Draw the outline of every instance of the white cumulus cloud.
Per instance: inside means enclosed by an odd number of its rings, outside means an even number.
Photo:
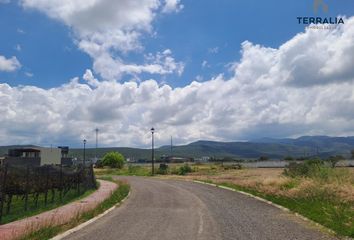
[[[91,70],[86,70],[83,80],[76,78],[61,86],[49,89],[27,86],[12,87],[7,84],[0,84],[0,120],[2,124],[0,131],[0,144],[34,143],[79,144],[84,137],[94,144],[94,128],[101,128],[100,141],[102,145],[127,146],[148,146],[150,139],[149,130],[153,125],[156,129],[156,144],[160,145],[168,143],[171,134],[177,143],[184,143],[199,139],[236,140],[267,136],[272,137],[288,137],[309,134],[344,135],[354,135],[353,125],[354,113],[352,109],[354,102],[353,43],[354,16],[346,20],[346,24],[332,30],[322,30],[310,29],[298,34],[277,48],[271,48],[246,41],[242,44],[241,59],[230,64],[233,75],[227,78],[222,74],[205,82],[193,82],[183,87],[173,88],[167,84],[162,85],[154,80],[121,83],[112,81],[98,81]],[[159,53],[145,56],[148,61],[165,63],[169,66],[173,66],[172,61],[166,59],[171,53],[167,50]],[[131,71],[139,72],[138,68]]]
[[[163,9],[175,9],[180,8],[179,1],[168,1],[164,4],[159,0],[79,0],[75,1],[69,0],[55,0],[51,1],[41,0],[21,0],[22,6],[26,9],[35,9],[40,11],[52,18],[64,23],[71,28],[74,33],[77,44],[80,49],[90,55],[94,61],[93,70],[98,73],[106,80],[117,80],[124,74],[134,74],[141,72],[165,74],[180,73],[180,67],[175,68],[176,71],[166,70],[166,65],[153,64],[145,63],[138,65],[127,63],[121,56],[131,51],[140,52],[144,49],[139,40],[142,34],[153,34],[152,29],[152,21],[164,5]],[[167,56],[166,61],[174,61],[171,56]]]
[[[184,8],[184,4],[183,6],[180,2],[180,0],[165,0],[165,4],[162,10],[162,12],[166,13],[177,12],[178,12]]]
[[[8,72],[12,72],[15,71],[21,67],[21,65],[17,58],[14,56],[10,57],[12,58],[7,58],[4,56],[0,55],[0,71]]]

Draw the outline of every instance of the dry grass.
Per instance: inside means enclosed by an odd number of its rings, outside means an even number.
[[[185,176],[172,176],[172,178],[194,180],[210,180],[216,183],[232,183],[239,186],[251,188],[264,193],[269,194],[290,197],[309,197],[320,192],[326,193],[327,196],[337,197],[346,202],[354,202],[354,168],[336,169],[331,173],[326,181],[320,179],[300,178],[291,178],[283,175],[283,169],[275,168],[258,168],[235,170],[224,170],[221,166],[207,165],[203,165],[201,166],[195,166],[195,172]],[[171,178],[171,176],[164,176],[164,178]]]

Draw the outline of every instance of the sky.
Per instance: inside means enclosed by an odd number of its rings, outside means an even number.
[[[82,146],[82,139],[88,139],[88,147],[95,145],[95,128],[99,128],[99,146],[112,146],[148,147],[151,140],[150,127],[155,127],[156,145],[167,145],[172,135],[176,144],[183,144],[198,140],[241,141],[267,137],[283,138],[309,135],[354,136],[354,5],[352,0],[322,0],[316,9],[312,0],[287,1],[273,0],[262,1],[252,0],[50,0],[0,0],[0,145],[23,144]],[[299,24],[298,17],[344,18],[344,24]]]

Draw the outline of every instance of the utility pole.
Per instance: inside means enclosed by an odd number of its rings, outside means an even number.
[[[152,175],[154,175],[154,132],[155,130],[152,126],[151,130],[152,136]]]
[[[86,165],[86,144],[87,140],[85,138],[83,141],[84,146],[83,153],[83,164],[85,168]]]

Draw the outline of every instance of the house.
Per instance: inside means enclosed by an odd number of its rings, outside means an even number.
[[[58,149],[60,149],[61,153],[61,164],[66,165],[73,165],[73,158],[72,158],[68,156],[69,152],[69,147],[67,146],[59,146]]]
[[[204,156],[200,158],[196,158],[193,160],[197,163],[205,163],[209,161],[210,161],[210,157],[208,156]]]
[[[35,147],[24,147],[22,148],[16,148],[8,150],[8,154],[3,161],[5,163],[11,165],[22,165],[39,166],[48,165],[59,164],[72,165],[72,159],[67,157],[68,147],[53,148]]]

